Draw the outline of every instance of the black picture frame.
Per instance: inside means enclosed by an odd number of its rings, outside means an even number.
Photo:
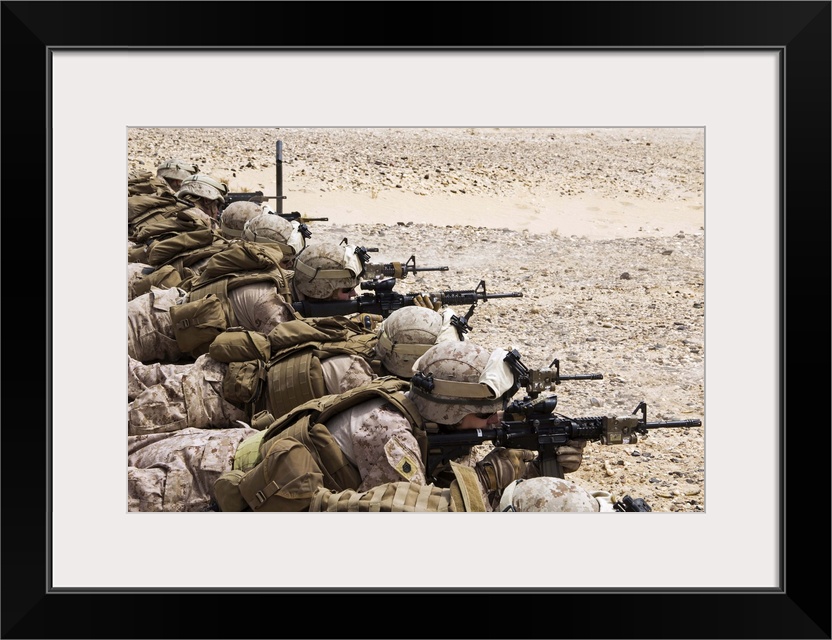
[[[825,488],[829,486],[830,438],[827,407],[817,400],[829,398],[829,365],[816,362],[816,353],[828,353],[830,206],[830,2],[485,2],[481,3],[117,2],[2,2],[3,172],[4,284],[6,356],[3,364],[2,495],[2,638],[305,637],[383,637],[830,638],[830,521]],[[573,593],[341,592],[323,591],[293,594],[235,593],[84,592],[57,594],[49,591],[47,487],[49,420],[43,393],[50,388],[47,341],[50,314],[48,274],[36,268],[47,263],[54,237],[45,245],[46,259],[36,258],[32,250],[48,233],[52,200],[48,158],[50,51],[59,48],[98,49],[136,47],[279,47],[306,48],[498,48],[557,47],[658,50],[684,47],[718,50],[766,49],[779,51],[784,84],[781,97],[781,349],[780,413],[782,462],[781,587],[774,590],[714,591],[691,589],[675,593],[618,592],[588,589]],[[496,540],[494,563],[515,563],[518,571],[533,570],[534,560],[502,553]],[[631,570],[650,557],[650,540],[641,540]],[[270,15],[280,19],[280,31],[262,26]],[[795,393],[786,394],[789,372]],[[755,407],[748,407],[749,420],[755,419]],[[547,546],[556,551],[561,540]]]

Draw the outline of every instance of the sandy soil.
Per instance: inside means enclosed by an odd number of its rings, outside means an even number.
[[[373,261],[403,261],[415,254],[419,266],[449,266],[449,271],[413,273],[395,287],[405,293],[473,288],[483,279],[489,292],[523,292],[523,298],[493,299],[478,305],[472,317],[470,339],[491,348],[518,348],[527,368],[544,368],[559,358],[562,374],[601,373],[604,380],[564,382],[553,390],[558,396],[557,411],[570,416],[631,413],[640,400],[648,404],[648,421],[702,418],[703,427],[652,430],[635,445],[588,445],[582,467],[569,477],[589,487],[645,499],[655,511],[693,512],[705,509],[704,401],[704,132],[696,129],[132,129],[128,141],[128,168],[150,169],[173,156],[196,163],[201,171],[226,182],[232,191],[259,191],[277,196],[276,141],[282,141],[282,210],[330,220],[309,223],[313,241],[348,239],[351,243],[379,249]]]

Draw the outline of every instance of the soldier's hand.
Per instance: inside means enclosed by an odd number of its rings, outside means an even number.
[[[499,446],[489,453],[474,466],[483,485],[488,492],[501,491],[513,481],[524,476],[529,466],[536,456],[536,452],[523,449],[508,449]]]
[[[586,439],[579,439],[575,440],[568,440],[565,445],[558,447],[555,451],[557,459],[564,473],[570,473],[576,471],[580,466],[582,461],[583,451],[587,443]]]
[[[441,310],[442,304],[440,301],[432,299],[429,294],[424,293],[414,296],[414,305],[431,309],[437,311]]]
[[[371,330],[375,330],[378,324],[382,322],[384,318],[380,315],[367,313],[361,313],[356,316],[356,321],[367,329]]]

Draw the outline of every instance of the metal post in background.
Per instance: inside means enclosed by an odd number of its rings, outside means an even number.
[[[283,213],[283,170],[282,172],[283,158],[282,141],[278,140],[276,144],[276,213],[280,214]]]

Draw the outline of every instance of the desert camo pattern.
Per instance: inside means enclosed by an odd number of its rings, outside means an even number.
[[[462,382],[477,383],[481,373],[485,368],[491,352],[481,346],[466,342],[445,341],[440,343],[428,354],[422,356],[413,366],[414,371],[432,374],[438,379]],[[442,397],[437,394],[428,397],[422,394],[410,393],[412,400],[425,420],[446,425],[456,424],[468,413],[492,413],[502,410],[502,401],[498,398],[492,401],[442,402]]]
[[[255,217],[259,216],[262,212],[260,205],[249,201],[238,201],[231,204],[222,212],[221,221],[222,234],[232,239],[241,237],[243,232],[244,227],[247,221]]]
[[[151,362],[155,361],[173,363],[180,359],[183,355],[176,341],[169,311],[171,306],[186,301],[187,295],[185,291],[179,288],[163,289],[152,287],[151,291],[128,301],[128,356],[143,362]]]
[[[412,432],[410,422],[390,404],[382,400],[370,400],[345,411],[327,421],[327,427],[348,457],[358,468],[362,481],[357,490],[363,492],[374,486],[403,480],[422,485],[426,484],[425,471],[418,444]]]
[[[241,441],[259,432],[248,427],[239,427],[229,429],[196,429],[190,428],[171,433],[128,436],[128,511],[159,512],[186,512],[215,510],[211,507],[216,499],[212,488],[217,478],[231,468],[236,450]]]
[[[247,420],[246,413],[223,398],[222,383],[229,365],[217,361],[204,354],[192,364],[179,367],[173,371],[169,370],[163,380],[142,390],[132,402],[128,402],[128,434],[132,436],[162,433],[190,429],[234,427],[238,422]]]
[[[369,364],[362,357],[346,354],[329,357],[321,362],[322,372],[327,391],[331,394],[342,393],[373,380],[376,376]]]
[[[128,401],[134,400],[143,391],[148,388],[161,383],[167,378],[186,371],[192,364],[173,364],[151,363],[147,364],[128,356]]]
[[[277,291],[274,284],[269,282],[258,282],[233,289],[228,292],[229,299],[238,324],[246,329],[260,332],[267,334],[280,323],[291,320],[296,317],[292,308]]]
[[[127,268],[127,279],[128,301],[134,297],[131,293],[134,287],[141,279],[143,275],[142,270],[151,266],[140,262],[129,262]]]
[[[510,501],[516,511],[521,512],[598,512],[600,508],[598,500],[588,491],[570,480],[545,476],[518,481],[513,487],[513,492],[507,490],[501,502],[502,508]]]

